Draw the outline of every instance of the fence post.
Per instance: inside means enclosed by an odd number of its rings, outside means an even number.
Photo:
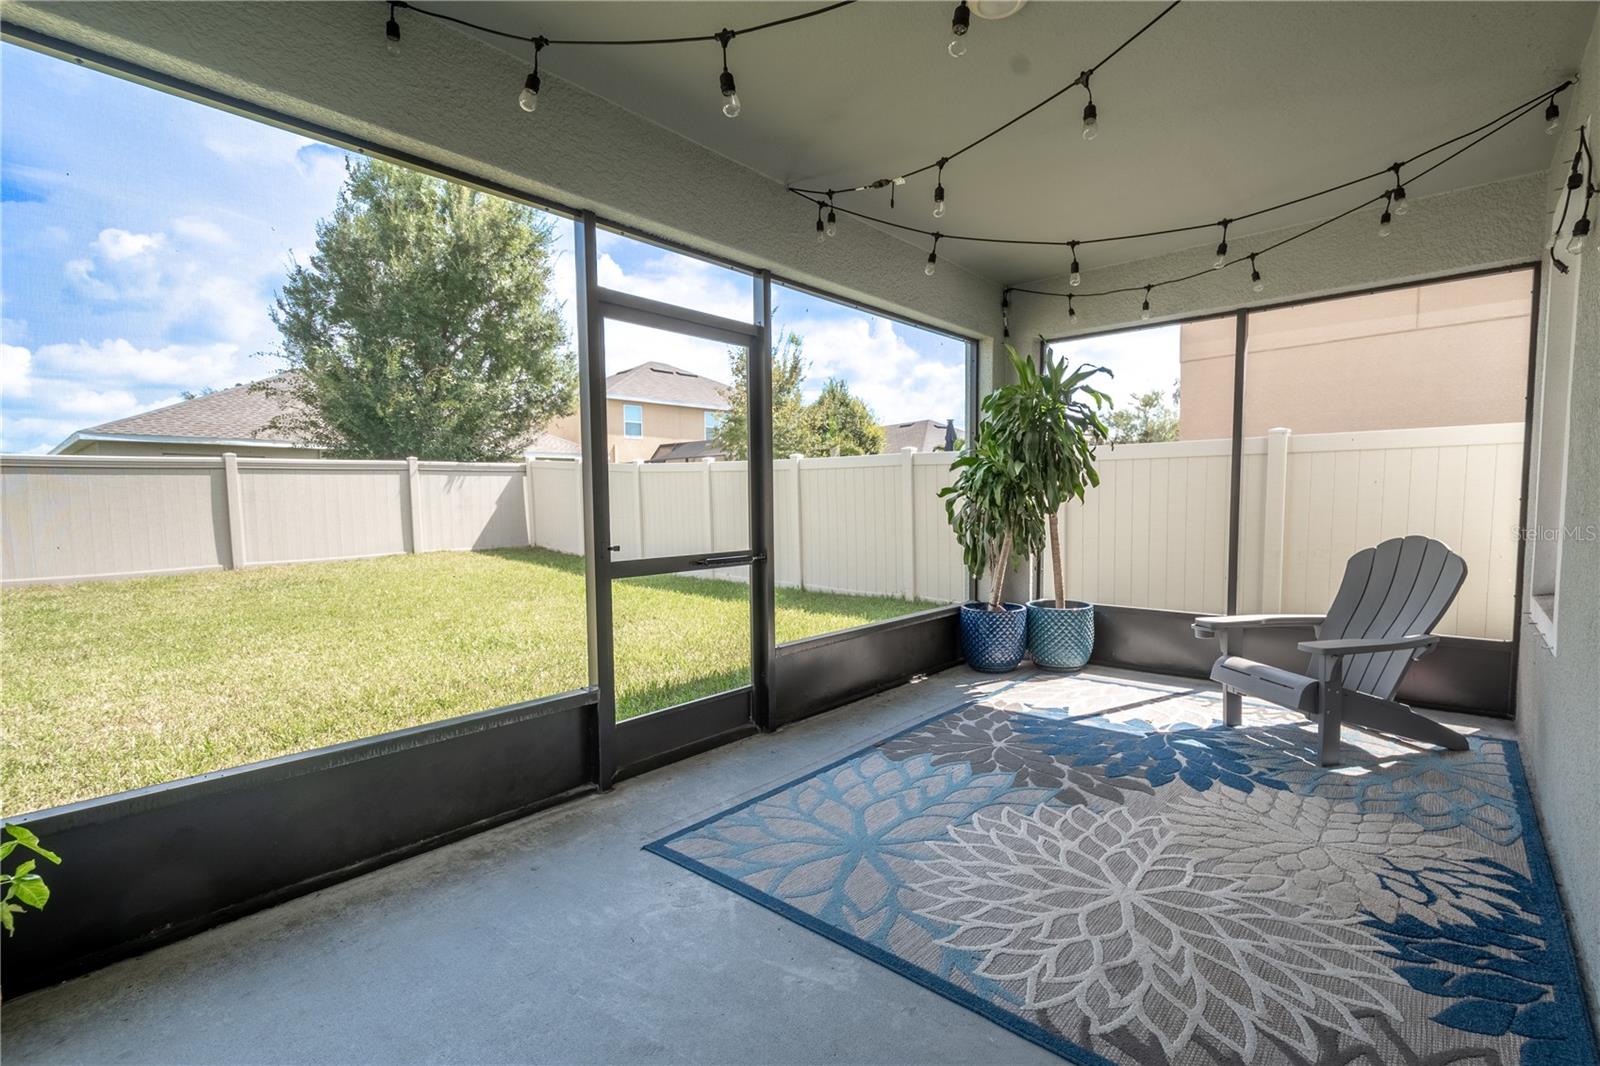
[[[419,505],[421,489],[419,461],[416,456],[408,456],[406,460],[407,468],[407,519],[410,538],[409,552],[414,553],[420,552],[422,548],[420,540]]]
[[[525,482],[524,487],[525,519],[527,528],[529,548],[537,547],[537,532],[534,488],[535,458],[525,456],[524,473]]]
[[[229,569],[242,569],[246,563],[244,538],[242,491],[236,453],[223,453],[225,490],[230,552]]]
[[[647,526],[645,516],[645,496],[643,482],[645,465],[644,460],[636,459],[632,461],[634,473],[635,501],[633,526],[637,553],[636,558],[645,558],[647,554],[645,548],[645,533]]]
[[[917,550],[916,539],[914,465],[915,447],[908,446],[901,448],[900,463],[901,485],[901,511],[902,519],[901,540],[902,544],[901,585],[903,597],[908,600],[916,600],[916,560]]]
[[[795,555],[795,584],[801,591],[805,589],[803,538],[804,518],[801,506],[801,474],[802,454],[792,453],[789,457],[793,475],[789,492],[792,518],[791,532]]]
[[[715,460],[710,457],[703,457],[701,461],[702,471],[702,484],[705,500],[704,510],[705,530],[705,538],[704,542],[708,551],[716,551],[715,538],[714,509],[712,479],[712,465]]]
[[[1266,465],[1263,492],[1263,525],[1261,611],[1266,613],[1281,612],[1285,559],[1285,519],[1287,490],[1288,458],[1291,430],[1282,426],[1268,429],[1266,440]]]

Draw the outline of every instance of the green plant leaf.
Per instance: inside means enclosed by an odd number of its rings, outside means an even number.
[[[42,878],[35,873],[17,877],[12,887],[15,898],[35,909],[43,909],[49,900],[50,890]]]

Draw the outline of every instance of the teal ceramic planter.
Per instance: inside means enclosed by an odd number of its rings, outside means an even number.
[[[1028,620],[1027,631],[1029,650],[1036,666],[1054,670],[1079,670],[1090,660],[1094,643],[1094,609],[1092,604],[1068,600],[1064,608],[1055,608],[1053,599],[1031,601],[1027,607]]]
[[[1001,611],[989,611],[986,604],[968,603],[961,607],[959,615],[959,630],[962,653],[970,667],[984,672],[1001,673],[1016,669],[1025,655],[1027,646],[1027,623],[1031,612],[1018,603],[1005,603]]]

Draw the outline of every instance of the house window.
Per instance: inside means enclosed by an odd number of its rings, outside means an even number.
[[[642,406],[635,404],[623,404],[624,436],[628,438],[641,438],[643,434],[643,421]]]
[[[714,440],[720,420],[719,412],[708,410],[704,412],[704,439],[708,441]]]

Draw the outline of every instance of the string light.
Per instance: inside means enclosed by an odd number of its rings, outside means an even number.
[[[1068,311],[1067,311],[1069,323],[1076,324],[1078,316],[1074,306],[1072,294],[1068,294]]]
[[[1266,287],[1256,263],[1257,253],[1252,253],[1248,256],[1251,267],[1251,272],[1250,279],[1252,283],[1252,291],[1258,293],[1262,292]]]
[[[1554,94],[1552,94],[1544,114],[1546,124],[1545,131],[1547,135],[1554,135],[1560,128],[1560,108],[1556,102]]]
[[[534,113],[538,107],[540,87],[539,64],[539,55],[545,45],[544,38],[535,38],[534,43],[534,66],[532,71],[527,77],[518,98],[519,107],[525,112]]]
[[[831,237],[836,236],[837,232],[837,218],[831,200],[828,207],[826,219],[825,232],[826,236]]]
[[[1076,251],[1079,242],[1072,240],[1069,246],[1072,250],[1072,257],[1069,270],[1069,285],[1074,288],[1079,287],[1082,280],[1081,270]]]
[[[396,4],[390,2],[388,19],[385,26],[386,48],[390,55],[399,55],[401,50],[401,35],[399,25],[395,16]]]
[[[925,276],[932,277],[936,271],[938,242],[941,238],[940,234],[936,233],[932,235],[933,237],[933,244],[927,259],[926,265],[924,269]]]
[[[947,160],[940,159],[937,182],[934,192],[935,207],[932,213],[934,218],[942,218],[946,212],[946,204],[945,191],[942,181],[942,171]]]
[[[1216,249],[1215,257],[1212,264],[1213,269],[1219,270],[1226,266],[1228,261],[1228,250],[1227,233],[1231,220],[1223,219],[1218,223],[1221,228],[1221,239]]]
[[[1389,167],[1394,176],[1394,186],[1391,197],[1394,215],[1398,217],[1406,215],[1408,211],[1407,195],[1405,187],[1400,178],[1400,173],[1403,163],[1396,162]]]
[[[1392,198],[1392,191],[1384,194],[1385,206],[1379,220],[1378,234],[1381,238],[1390,236],[1392,228],[1392,216],[1391,212]]]
[[[1592,226],[1589,218],[1586,214],[1575,223],[1571,232],[1571,237],[1566,246],[1567,251],[1574,256],[1581,255]]]
[[[970,26],[970,11],[967,0],[960,0],[953,14],[951,27],[952,39],[947,48],[948,54],[959,59],[967,53],[965,38]]]
[[[1149,294],[1154,286],[1146,284],[1144,288],[1145,295],[1141,307],[1141,320],[1148,320],[1152,317],[1152,313],[1149,300]]]
[[[1081,76],[1084,87],[1089,93],[1088,100],[1082,112],[1082,138],[1086,141],[1093,141],[1098,134],[1098,112],[1088,85],[1088,72]]]
[[[734,31],[725,28],[715,36],[721,47],[722,55],[722,69],[719,80],[721,96],[726,100],[722,107],[722,113],[730,119],[738,117],[742,108],[737,92],[734,76],[728,68],[727,55],[728,45],[736,35]]]
[[[1010,306],[1009,295],[1009,291],[1005,291],[1002,296],[1002,325],[1003,323],[1002,335],[1004,339],[1010,339],[1009,318],[1009,310]]]
[[[816,235],[816,239],[819,243],[825,241],[827,236],[823,215],[823,206],[820,202],[817,206],[817,216],[815,228]]]

